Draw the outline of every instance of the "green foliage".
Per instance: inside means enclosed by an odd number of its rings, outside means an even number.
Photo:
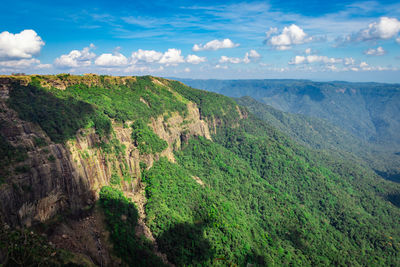
[[[34,137],[34,142],[37,147],[42,147],[47,145],[47,143],[45,139],[40,137]]]
[[[305,80],[183,80],[189,85],[194,87],[208,90],[232,97],[238,97],[249,96],[262,103],[267,104],[281,111],[302,114],[310,117],[324,119],[319,121],[314,119],[310,126],[309,119],[299,116],[287,116],[283,114],[279,115],[274,112],[267,114],[259,109],[259,105],[254,110],[258,116],[262,116],[276,127],[283,131],[282,126],[287,129],[290,136],[312,145],[323,145],[317,149],[333,146],[342,150],[356,154],[364,160],[384,178],[400,182],[400,157],[393,155],[400,151],[400,123],[397,115],[400,111],[400,94],[399,85],[393,84],[336,82],[316,82]],[[331,129],[329,124],[336,125]],[[299,120],[306,124],[298,124]],[[319,138],[327,136],[326,140]],[[289,129],[293,126],[299,128]],[[287,124],[291,124],[288,130]],[[344,133],[340,133],[340,128]]]
[[[247,265],[276,266],[400,266],[400,227],[396,218],[400,217],[400,185],[379,179],[372,171],[351,158],[330,155],[324,151],[312,151],[293,142],[269,124],[256,118],[227,97],[189,88],[178,82],[146,77],[128,80],[122,85],[107,83],[110,77],[102,76],[97,86],[89,87],[78,83],[64,90],[42,89],[39,84],[41,77],[32,80],[32,84],[26,87],[18,86],[11,91],[9,103],[23,118],[38,123],[53,140],[65,140],[73,136],[79,128],[94,127],[98,133],[107,127],[102,124],[111,118],[120,122],[134,121],[132,137],[141,154],[159,153],[167,147],[167,143],[156,135],[147,124],[150,118],[162,115],[166,120],[174,111],[185,115],[187,100],[195,102],[199,108],[201,116],[215,132],[212,141],[201,138],[192,138],[183,144],[181,150],[175,152],[176,164],[163,157],[149,169],[144,163],[139,162],[148,200],[146,205],[147,223],[157,240],[158,247],[175,266]],[[161,266],[161,260],[154,256],[150,242],[135,236],[138,214],[135,205],[118,190],[111,187],[103,187],[100,193],[100,200],[117,254],[130,266]],[[324,126],[305,119],[293,121],[291,117],[269,110],[276,127],[289,130],[305,142],[310,135],[314,141],[312,145],[323,144],[323,139],[333,133],[323,132]],[[117,187],[121,179],[130,180],[128,166],[124,160],[125,148],[114,138],[102,138],[98,145],[107,156],[118,159],[119,163],[114,165],[110,183]],[[302,87],[297,94],[314,102],[325,102],[326,93],[311,87]],[[1,160],[9,160],[8,143],[0,140]],[[73,107],[85,111],[78,119]],[[313,126],[314,130],[308,131],[302,126],[303,122]],[[88,151],[80,151],[84,159],[89,157]],[[60,125],[63,118],[67,119],[67,127]],[[41,113],[40,104],[48,114]],[[73,77],[63,76],[67,81]]]
[[[168,145],[166,141],[158,137],[150,128],[144,121],[139,119],[132,124],[132,139],[135,145],[138,149],[141,154],[153,154],[161,152],[166,149]]]
[[[163,114],[168,111],[177,111],[182,114],[186,114],[187,110],[185,101],[176,97],[167,87],[152,81],[156,78],[148,76],[136,77],[136,82],[128,82],[124,85],[114,85],[105,83],[100,86],[96,86],[90,87],[84,84],[78,84],[68,87],[65,91],[55,90],[57,95],[66,99],[71,97],[77,100],[92,104],[99,110],[111,118],[123,122],[136,120],[140,118],[145,121],[152,117],[156,117]]]
[[[396,116],[400,111],[399,103],[400,99],[400,92],[398,84],[331,82],[315,82],[307,80],[269,80],[185,80],[185,83],[196,88],[205,89],[232,97],[250,96],[261,102],[283,111],[307,115],[312,117],[323,118],[353,134],[373,143],[388,144],[388,149],[395,144],[399,149],[400,141],[400,125]]]
[[[111,234],[114,245],[114,249],[117,255],[123,259],[129,266],[164,266],[163,262],[157,256],[153,254],[151,245],[146,239],[140,239],[135,236],[135,228],[137,225],[139,215],[135,204],[125,197],[122,192],[111,187],[105,186],[100,190],[100,202],[106,217],[106,222]]]
[[[110,180],[110,184],[115,185],[120,185],[121,180],[118,174],[114,173],[111,176]]]
[[[53,156],[55,155],[50,155],[48,158],[49,161],[53,162],[57,159]]]
[[[93,124],[97,133],[101,136],[110,134],[111,124],[109,120],[105,115],[98,111],[91,105],[85,102],[69,97],[61,98],[54,93],[50,92],[43,88],[33,79],[29,85],[25,86],[15,84],[10,92],[10,97],[8,101],[9,106],[18,112],[20,118],[29,121],[39,124],[41,127],[54,142],[64,142],[69,139],[74,137],[78,130],[85,127],[89,124]]]
[[[16,147],[12,146],[4,136],[0,134],[0,176],[4,182],[5,177],[9,175],[9,174],[6,167],[8,167],[11,163],[20,162],[24,161],[27,157],[27,153],[25,148],[20,147]],[[0,123],[0,127],[2,126]]]
[[[0,226],[0,256],[1,266],[55,266],[78,266],[71,263],[66,262],[65,259],[69,258],[69,261],[72,257],[72,256],[63,251],[52,248],[44,238],[34,233],[27,230],[16,230],[8,229],[8,227]]]
[[[255,115],[259,118],[265,121],[283,133],[292,138],[299,143],[314,149],[323,150],[329,150],[329,154],[352,161],[357,160],[367,168],[372,168],[380,175],[385,178],[400,181],[400,158],[387,149],[361,140],[355,136],[323,119],[309,117],[299,114],[293,114],[280,111],[268,105],[258,102],[250,97],[244,97],[236,99],[237,103],[246,107]],[[355,159],[354,155],[355,155],[361,159]]]
[[[169,81],[170,86],[176,91],[184,97],[189,100],[197,104],[200,108],[201,118],[207,118],[211,120],[216,118],[223,119],[223,122],[227,124],[231,124],[237,121],[240,115],[236,111],[236,105],[234,100],[225,96],[207,91],[194,89],[187,86],[177,81]]]
[[[378,180],[372,171],[322,153],[311,152],[289,140],[269,125],[249,114],[247,119],[240,120],[235,103],[224,102],[222,111],[207,108],[207,101],[214,101],[211,95],[207,97],[193,98],[201,110],[208,112],[207,120],[222,122],[213,138],[218,144],[202,139],[190,140],[176,156],[179,166],[162,159],[145,173],[146,189],[149,199],[146,209],[151,229],[155,234],[162,250],[168,255],[170,261],[178,265],[210,265],[217,257],[241,265],[252,263],[263,265],[398,265],[400,248],[399,239],[399,225],[392,219],[400,216],[399,210],[384,199],[381,192],[393,192],[386,198],[396,205],[400,189],[397,185]],[[179,241],[178,232],[186,233],[181,237],[182,243],[188,236],[194,239],[192,246],[185,250],[173,244]],[[194,252],[200,248],[207,248],[203,254],[209,257],[199,259]],[[197,185],[191,176],[199,176],[206,186]],[[191,89],[183,88],[180,92],[187,90],[185,97],[190,99]],[[193,90],[195,95],[199,94],[198,90]]]
[[[119,140],[115,138],[112,138],[112,139],[108,141],[106,140],[102,140],[99,145],[103,152],[107,154],[114,154],[118,159],[122,159],[125,154],[126,150],[126,146],[123,144],[121,144]]]
[[[30,168],[30,166],[26,165],[22,165],[15,167],[15,172],[18,173],[16,174],[25,173],[29,172]]]
[[[141,173],[144,173],[147,168],[147,164],[144,162],[140,161],[139,164],[139,168],[140,166]]]

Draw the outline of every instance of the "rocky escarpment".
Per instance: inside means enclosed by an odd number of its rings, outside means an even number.
[[[12,225],[23,225],[30,226],[33,221],[44,221],[52,217],[59,211],[69,209],[74,212],[89,204],[93,203],[94,197],[89,180],[78,174],[72,162],[71,154],[64,145],[51,142],[49,138],[38,125],[18,119],[18,113],[8,108],[6,103],[9,87],[3,83],[1,88],[0,113],[0,120],[1,124],[0,133],[5,140],[15,147],[21,148],[25,155],[22,159],[2,167],[3,182],[0,186],[0,212],[1,220]]]
[[[0,186],[0,220],[12,225],[30,226],[35,221],[44,222],[58,213],[64,211],[75,213],[93,204],[101,187],[110,184],[113,176],[120,177],[119,187],[125,192],[133,192],[137,189],[140,182],[140,162],[144,163],[149,167],[161,156],[166,156],[170,161],[174,161],[173,149],[179,148],[181,143],[186,141],[191,136],[201,136],[210,139],[210,133],[206,122],[200,119],[199,108],[192,102],[187,103],[187,116],[182,116],[177,111],[169,115],[152,118],[149,125],[156,134],[168,143],[168,147],[160,153],[152,154],[141,154],[131,139],[132,128],[128,126],[133,122],[120,123],[112,122],[112,133],[107,142],[112,143],[121,150],[117,153],[107,153],[101,146],[101,141],[93,128],[83,129],[78,130],[75,137],[64,143],[54,143],[46,133],[38,125],[20,119],[17,113],[7,105],[7,100],[15,82],[25,85],[29,82],[30,77],[25,76],[17,80],[11,77],[0,77],[0,119],[1,125],[0,134],[12,147],[21,149],[26,155],[21,159],[13,161],[6,166],[2,166],[4,177],[2,177],[3,182]],[[63,80],[53,76],[45,78],[46,84],[62,90],[71,83],[86,83],[90,85],[97,84],[101,78],[89,75],[80,77],[74,76],[70,79]],[[119,78],[111,77],[110,82],[123,83],[129,78]],[[132,76],[129,80],[136,79]]]

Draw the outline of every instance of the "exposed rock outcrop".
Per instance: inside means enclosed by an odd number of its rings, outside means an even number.
[[[113,123],[113,135],[110,139],[114,138],[124,147],[123,154],[118,156],[105,153],[99,145],[101,141],[93,129],[84,129],[78,130],[75,137],[64,144],[55,144],[39,126],[29,122],[21,120],[16,112],[7,106],[7,99],[14,82],[18,82],[24,85],[30,81],[31,76],[19,76],[17,77],[0,77],[0,120],[1,124],[0,133],[14,147],[20,146],[27,151],[27,158],[21,162],[16,162],[3,167],[10,174],[0,186],[0,220],[12,225],[30,226],[34,221],[45,221],[62,211],[78,212],[83,208],[93,204],[101,187],[110,184],[110,179],[113,173],[125,178],[121,180],[121,189],[127,192],[134,192],[140,182],[140,162],[144,162],[149,167],[161,156],[167,157],[170,161],[175,162],[173,150],[177,148],[191,136],[202,136],[211,140],[211,136],[206,122],[201,120],[199,110],[195,103],[187,102],[188,113],[185,117],[176,112],[167,117],[161,116],[151,119],[150,126],[158,136],[168,142],[168,148],[159,154],[151,155],[141,155],[131,140],[132,129],[119,123]],[[111,84],[123,84],[134,81],[136,77],[102,77],[93,75],[69,76],[61,78],[57,76],[46,76],[42,80],[42,86],[51,86],[63,90],[67,86],[78,83],[84,83],[90,86],[107,82]],[[38,139],[43,140],[42,144],[37,144]]]

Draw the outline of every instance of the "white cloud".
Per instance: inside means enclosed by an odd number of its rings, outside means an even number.
[[[233,57],[221,56],[219,62],[220,63],[228,63],[237,64],[242,62],[242,59],[241,58]]]
[[[24,30],[19,33],[15,34],[10,33],[6,31],[0,33],[0,58],[8,60],[11,59],[28,59],[32,57],[40,52],[41,48],[45,43],[41,39],[34,30]]]
[[[365,51],[364,50],[364,54],[368,55],[377,56],[381,56],[385,54],[387,52],[380,46],[375,49],[371,48]]]
[[[230,48],[238,47],[239,45],[240,44],[236,44],[229,39],[227,37],[227,39],[220,40],[222,41],[216,39],[209,42],[204,45],[200,44],[195,44],[192,49],[194,51],[213,50],[223,49]]]
[[[244,57],[243,58],[233,57],[221,56],[219,60],[219,63],[230,63],[234,64],[243,63],[247,64],[251,62],[251,61],[255,61],[259,59],[261,57],[259,53],[255,50],[251,50],[248,52],[246,52]]]
[[[327,69],[333,71],[337,71],[338,70],[336,66],[334,65],[330,65],[326,66]]]
[[[133,63],[140,62],[150,63],[157,62],[162,58],[163,54],[163,53],[153,50],[144,50],[140,49],[137,51],[132,53],[131,58]]]
[[[361,69],[366,70],[370,70],[371,69],[367,63],[365,62],[361,62],[359,66]]]
[[[165,52],[159,61],[159,63],[169,65],[176,65],[184,62],[184,58],[181,54],[181,50],[173,48],[169,49]]]
[[[397,43],[400,44],[400,38],[399,36],[396,40]]]
[[[149,66],[143,66],[131,65],[123,70],[127,73],[130,72],[136,72],[147,73],[151,73],[160,72],[164,70],[164,67],[162,66],[157,67],[159,68],[153,68]]]
[[[307,56],[295,56],[289,63],[289,64],[294,65],[309,63],[309,64],[316,63],[334,64],[342,62],[342,59],[336,58],[331,58],[326,56],[314,55],[309,55]]]
[[[250,50],[248,53],[247,51],[243,60],[243,62],[247,64],[251,62],[253,60],[257,60],[261,57],[259,53],[255,50]]]
[[[118,52],[113,53],[115,54],[106,53],[99,56],[95,61],[95,65],[103,67],[115,67],[124,66],[128,64],[128,60],[125,56]]]
[[[200,57],[196,55],[188,55],[186,59],[186,62],[193,64],[198,64],[206,61],[206,58],[204,57]]]
[[[184,71],[188,73],[191,71],[190,68],[185,68]]]
[[[389,39],[395,37],[400,31],[400,21],[395,18],[381,17],[378,21],[373,23],[369,24],[367,28],[361,30],[357,33],[346,37],[346,41],[365,41],[383,39]]]
[[[0,67],[2,67],[12,69],[22,69],[26,68],[31,67],[37,64],[40,64],[40,62],[38,59],[32,58],[30,59],[16,59],[12,60],[0,61]]]
[[[55,59],[54,63],[57,67],[66,68],[73,68],[90,66],[91,64],[91,60],[95,58],[96,56],[93,52],[89,51],[95,46],[92,44],[89,45],[91,46],[83,48],[81,51],[77,50],[73,50],[68,54],[62,55],[59,57]]]
[[[292,44],[293,45],[302,44],[308,42],[312,40],[312,37],[308,37],[308,35],[298,26],[294,24],[293,24],[288,27],[284,27],[284,28],[281,34],[272,36],[268,36],[268,32],[267,34],[267,38],[269,38],[268,42],[267,43],[275,48],[275,49],[280,50],[286,50],[291,49]]]
[[[305,53],[307,54],[311,54],[311,48],[307,48],[306,50],[305,48]]]
[[[354,65],[355,64],[355,60],[351,57],[349,58],[345,58],[344,61],[344,65],[349,66],[350,65]]]
[[[172,48],[163,53],[158,51],[152,50],[144,50],[140,49],[132,53],[131,58],[131,64],[142,63],[156,63],[170,65],[176,65],[180,63],[184,63],[185,61],[183,56],[181,50]],[[206,61],[206,57],[200,57],[196,55],[187,55],[186,62],[193,64],[198,64]]]
[[[38,69],[47,69],[52,67],[52,64],[40,64],[35,67]]]
[[[296,65],[301,64],[306,62],[306,57],[304,56],[295,56],[289,63],[289,64],[293,64]]]
[[[278,33],[278,28],[274,27],[271,27],[270,30],[269,29],[266,33],[266,38],[268,38],[272,35]]]
[[[217,66],[216,64],[214,68],[219,69],[228,69],[228,66],[224,65],[217,64]]]

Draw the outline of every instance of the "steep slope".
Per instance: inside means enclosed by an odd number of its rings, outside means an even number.
[[[10,225],[29,226],[47,222],[51,218],[61,213],[69,213],[80,218],[83,210],[90,210],[98,197],[98,193],[103,186],[110,185],[119,190],[130,192],[141,190],[141,164],[149,167],[162,155],[174,161],[173,148],[192,135],[211,138],[206,123],[200,119],[199,111],[195,104],[183,99],[160,81],[154,78],[144,77],[117,78],[90,75],[80,76],[59,75],[48,76],[4,77],[0,79],[1,87],[1,127],[0,131],[1,149],[0,220]]]
[[[397,264],[398,246],[389,241],[399,237],[399,229],[395,219],[399,211],[389,200],[398,206],[393,196],[398,195],[399,185],[379,179],[373,172],[363,169],[351,162],[341,161],[324,154],[314,153],[296,145],[268,125],[258,120],[242,109],[238,109],[233,100],[219,95],[199,90],[190,89],[175,82],[174,89],[187,98],[197,103],[204,117],[209,123],[210,129],[214,129],[213,139],[216,143],[191,142],[182,150],[184,155],[180,161],[193,175],[198,177],[223,199],[214,202],[216,211],[207,210],[200,212],[192,208],[192,220],[216,213],[229,226],[217,228],[221,223],[213,226],[229,236],[228,241],[211,230],[205,230],[210,239],[217,240],[229,247],[236,247],[227,244],[240,244],[244,246],[241,253],[233,251],[227,252],[225,247],[212,250],[217,255],[224,255],[227,260],[235,259],[234,262],[253,262],[277,264],[289,263],[336,265]],[[244,216],[249,222],[249,231],[242,227],[239,233],[243,236],[238,239],[236,231],[226,229],[233,225],[242,225],[239,220]],[[180,207],[178,203],[185,203],[185,193],[181,186],[177,186],[182,195],[179,201],[167,199],[172,207]],[[269,244],[261,242],[249,243],[266,234],[272,238]],[[183,204],[175,218],[182,218],[183,214],[188,214]],[[193,223],[189,227],[207,229],[208,225]],[[368,233],[362,228],[366,225],[375,229]],[[198,209],[210,206],[205,199]],[[164,204],[157,208],[157,214],[161,214]],[[390,233],[394,234],[384,241],[382,237]],[[386,244],[390,245],[378,248],[377,243]],[[387,258],[376,255],[389,253]],[[265,189],[260,188],[266,180]],[[157,180],[159,176],[155,175],[153,179]],[[271,260],[267,255],[274,255]],[[246,252],[246,247],[252,249]],[[253,224],[253,219],[258,222]]]
[[[273,126],[298,142],[311,148],[321,150],[328,150],[330,154],[335,154],[337,157],[346,158],[350,160],[357,160],[354,155],[365,161],[364,167],[370,167],[385,178],[400,182],[400,156],[396,154],[388,152],[386,149],[362,140],[323,119],[305,116],[300,114],[294,114],[280,111],[270,106],[257,101],[250,97],[243,97],[235,99],[237,103],[248,108],[250,112]],[[359,161],[360,165],[363,162]]]
[[[221,81],[215,80],[181,80],[187,84],[196,88],[204,89],[234,97],[250,96],[258,101],[262,102],[282,111],[302,114],[314,117],[325,119],[362,139],[376,144],[383,145],[394,153],[400,151],[400,122],[397,115],[400,111],[400,85],[396,84],[362,83],[332,82],[314,82],[306,80],[225,80]]]
[[[331,265],[349,266],[368,265],[398,265],[400,249],[399,208],[400,185],[380,179],[372,172],[352,162],[343,162],[323,153],[316,153],[296,144],[270,125],[256,118],[229,98],[218,94],[192,89],[178,82],[154,77],[116,77],[89,75],[85,76],[57,75],[50,76],[5,77],[1,79],[1,166],[0,207],[1,221],[13,225],[35,225],[39,222],[45,223],[56,215],[75,214],[79,219],[84,210],[90,213],[94,202],[98,199],[104,214],[110,238],[114,243],[113,251],[125,264],[140,266],[158,266],[169,263],[179,266],[202,265]],[[135,204],[125,197],[140,192],[144,186],[146,199],[145,214],[139,214]],[[137,234],[139,216],[151,231],[154,241]],[[156,255],[167,255],[163,261]]]

